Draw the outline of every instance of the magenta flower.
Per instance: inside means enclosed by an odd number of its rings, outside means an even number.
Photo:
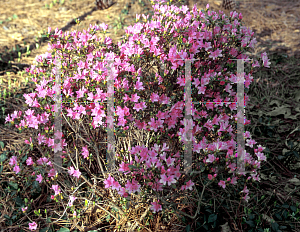
[[[109,177],[104,181],[105,185],[105,188],[110,188],[113,184],[115,180],[114,179],[114,178],[109,175]]]
[[[155,212],[157,212],[161,210],[162,212],[162,206],[160,205],[156,202],[153,202],[151,203],[152,205],[150,209]]]

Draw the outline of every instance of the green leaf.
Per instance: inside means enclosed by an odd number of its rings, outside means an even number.
[[[191,226],[188,224],[185,229],[187,231],[185,232],[189,232],[191,230]]]
[[[213,214],[211,214],[210,216],[209,214],[208,223],[216,221],[217,217],[217,215]]]
[[[17,190],[18,188],[18,184],[17,183],[9,182],[8,185]]]
[[[290,209],[294,212],[298,211],[297,210],[297,207],[293,206],[290,206]]]
[[[139,168],[133,165],[128,165],[129,168],[137,169]]]
[[[49,228],[50,227],[48,227],[41,229],[40,232],[48,232]]]
[[[297,159],[298,158],[299,160],[300,157],[297,151],[294,150],[293,152]]]
[[[271,226],[274,231],[278,231],[279,229],[279,225],[275,222],[276,223],[271,223]]]
[[[246,223],[252,227],[255,227],[255,225],[253,221],[246,221]]]
[[[7,158],[7,157],[6,153],[2,153],[0,156],[0,162],[4,162]],[[0,141],[0,143],[1,143],[1,142]]]
[[[282,207],[288,209],[289,207],[289,205],[285,204],[283,205],[282,206]]]
[[[4,144],[1,140],[0,142],[0,145],[2,149],[4,148]]]
[[[61,228],[61,229],[57,231],[59,232],[69,232],[71,231],[67,228]]]

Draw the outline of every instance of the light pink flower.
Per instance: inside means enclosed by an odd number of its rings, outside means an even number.
[[[51,190],[52,188],[55,192],[55,196],[59,194],[60,194],[61,190],[60,191],[60,186],[58,185],[52,185]]]
[[[17,164],[17,156],[13,156],[10,158],[10,162],[9,165],[12,166]]]
[[[29,223],[29,228],[31,231],[35,231],[37,229],[37,225],[36,222],[31,222],[33,223]]]
[[[33,165],[34,163],[32,159],[32,157],[29,157],[26,161],[27,166]]]
[[[36,182],[37,180],[40,184],[42,182],[43,178],[41,174],[37,175]]]
[[[77,198],[71,195],[69,196],[70,200],[68,204],[70,206],[72,206],[74,201],[77,199]]]
[[[78,178],[78,180],[81,174],[81,173],[78,169],[73,172],[73,176]]]

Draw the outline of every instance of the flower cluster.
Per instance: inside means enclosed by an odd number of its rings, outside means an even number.
[[[104,101],[110,97],[111,93],[105,84],[109,75],[114,79],[117,122],[116,126],[124,130],[129,128],[125,125],[133,122],[138,129],[165,133],[172,137],[180,137],[181,142],[186,141],[188,129],[192,129],[193,152],[206,154],[203,162],[207,170],[214,173],[206,176],[210,180],[224,177],[223,164],[230,174],[237,170],[238,175],[219,180],[218,185],[224,189],[228,183],[236,185],[241,176],[246,174],[234,163],[236,142],[232,139],[234,136],[231,118],[237,121],[238,113],[230,117],[225,113],[219,113],[222,106],[228,106],[227,111],[232,113],[237,108],[235,103],[223,103],[238,101],[233,85],[238,82],[238,74],[231,73],[233,59],[243,59],[248,62],[248,56],[242,53],[253,47],[256,41],[251,30],[241,26],[242,15],[232,11],[229,18],[210,10],[198,11],[196,4],[190,13],[186,6],[180,7],[157,5],[153,6],[156,11],[152,22],[146,22],[148,16],[142,15],[146,23],[138,23],[127,28],[123,43],[118,43],[119,51],[108,36],[102,44],[95,34],[97,30],[106,31],[108,25],[92,26],[82,33],[78,32],[64,33],[56,29],[53,34],[49,28],[50,41],[49,50],[54,50],[58,56],[54,57],[48,53],[38,58],[39,63],[46,64],[53,68],[48,80],[44,79],[37,84],[37,77],[45,75],[46,69],[34,66],[28,71],[34,76],[33,80],[37,85],[36,93],[25,94],[26,104],[44,113],[35,115],[35,111],[28,109],[25,113],[24,119],[20,119],[23,112],[17,112],[6,118],[6,122],[17,123],[14,121],[20,120],[15,128],[32,128],[42,130],[36,141],[31,139],[25,143],[32,144],[37,143],[46,145],[56,151],[61,151],[67,144],[64,138],[59,144],[55,144],[54,139],[48,138],[49,127],[53,130],[55,106],[50,104],[54,98],[57,87],[54,82],[55,64],[61,59],[63,68],[72,67],[75,73],[70,77],[66,70],[62,70],[63,81],[62,100],[70,99],[91,102],[84,106],[77,103],[72,107],[62,103],[62,109],[73,121],[86,120],[93,129],[107,126],[113,119],[107,117]],[[180,150],[175,154],[170,153],[169,147],[164,143],[162,147],[155,141],[153,147],[135,146],[129,151],[134,158],[129,164],[126,158],[121,162],[119,171],[126,175],[130,174],[124,188],[111,174],[104,182],[106,188],[112,188],[125,197],[134,192],[141,192],[142,185],[146,188],[150,187],[155,191],[161,191],[166,187],[177,183],[180,177]],[[184,94],[185,78],[183,71],[186,59],[191,59],[192,67],[192,99],[206,103],[204,107],[197,108],[192,102],[192,115],[195,120],[183,119],[185,92]],[[267,160],[262,152],[264,148],[260,146],[254,152],[258,160],[245,151],[245,164],[254,172],[246,179],[259,181],[258,169],[262,160]],[[163,74],[156,73],[154,79],[150,76],[142,77],[142,63],[150,59],[157,63],[164,62],[166,66]],[[229,140],[210,143],[207,137],[208,133],[215,131],[221,139],[229,134]],[[260,66],[257,60],[252,63],[251,72],[245,76],[245,88],[249,86],[253,78],[251,74],[254,68]],[[245,132],[244,136],[247,140],[246,146],[253,148],[256,142],[251,139],[250,132]],[[88,148],[93,144],[87,141],[87,145],[82,148],[82,158],[87,159],[90,154]],[[69,174],[79,179],[81,174],[79,170],[69,166]],[[265,52],[261,57],[264,67],[269,67],[270,63]],[[150,108],[152,113],[147,113],[149,121],[141,121],[141,114]],[[193,183],[190,179],[180,190],[192,190]],[[152,202],[152,210],[157,211],[162,209],[158,202]],[[17,165],[17,157],[13,157],[10,164],[15,166],[15,172],[19,172]],[[60,186],[52,185],[55,195],[60,194]],[[248,200],[248,191],[246,185],[242,192],[247,194],[243,199]],[[113,66],[108,69],[108,60],[114,60]],[[80,56],[86,58],[77,62],[74,56]],[[56,138],[62,138],[63,134],[55,132]],[[105,46],[99,51],[95,50],[100,44]],[[26,165],[33,165],[33,160],[29,159]],[[220,151],[227,150],[226,156],[222,156]],[[37,181],[42,182],[42,176],[37,176]],[[49,172],[50,176],[55,175],[55,170]],[[171,109],[167,111],[167,105],[172,105]],[[154,108],[159,108],[159,112],[155,113]],[[245,104],[249,99],[245,94]],[[124,72],[132,73],[125,76]],[[91,133],[86,136],[91,139]],[[41,162],[46,163],[45,157]],[[137,14],[137,21],[141,17]],[[185,17],[179,16],[181,12]],[[173,96],[167,95],[174,92]],[[251,123],[246,119],[246,124]],[[172,45],[169,41],[175,41]]]

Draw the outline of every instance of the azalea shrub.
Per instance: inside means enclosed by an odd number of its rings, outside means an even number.
[[[267,160],[263,153],[264,147],[257,145],[247,130],[244,134],[247,149],[252,148],[251,152],[244,151],[246,170],[253,172],[249,175],[236,165],[236,155],[235,126],[239,115],[235,113],[237,98],[236,84],[241,77],[236,72],[236,59],[244,59],[247,64],[251,63],[251,68],[245,68],[245,88],[249,87],[253,79],[251,75],[255,67],[260,67],[258,60],[249,61],[249,56],[245,55],[256,43],[253,32],[242,25],[242,15],[232,11],[229,17],[221,12],[210,11],[208,7],[200,12],[195,5],[190,12],[187,7],[166,6],[161,3],[153,6],[155,13],[151,21],[147,21],[149,16],[142,15],[145,23],[139,23],[141,14],[136,17],[138,23],[125,29],[126,34],[118,45],[113,44],[109,37],[105,37],[103,41],[95,34],[99,30],[105,33],[108,27],[104,24],[92,26],[86,31],[63,32],[49,28],[48,35],[50,39],[49,52],[37,58],[37,65],[33,65],[28,71],[37,87],[33,93],[25,94],[26,103],[30,108],[24,112],[20,111],[6,117],[6,121],[20,130],[29,129],[33,135],[24,142],[32,148],[37,146],[44,156],[39,158],[31,156],[21,161],[17,155],[11,157],[9,164],[18,176],[29,176],[28,180],[35,183],[47,185],[51,192],[51,199],[67,207],[76,216],[76,199],[80,198],[80,193],[72,190],[93,177],[89,169],[92,163],[101,171],[103,187],[129,200],[132,194],[146,194],[151,200],[149,204],[153,212],[159,212],[170,203],[162,196],[168,192],[181,191],[185,193],[193,190],[194,182],[191,175],[182,181],[182,159],[188,130],[192,131],[193,152],[199,154],[202,160],[195,166],[207,182],[217,182],[219,187],[224,189],[229,185],[238,185],[246,180],[260,181],[258,170],[262,161]],[[161,138],[153,137],[150,146],[133,144],[130,150],[115,155],[118,170],[107,175],[104,158],[106,154],[98,150],[98,136],[100,132],[107,136],[108,127],[113,121],[115,136],[119,136],[131,128],[159,133]],[[55,85],[56,65],[61,61],[61,107],[64,123],[64,132],[54,131],[55,93],[59,92],[57,82]],[[192,119],[183,118],[185,114],[185,59],[191,59],[191,109]],[[61,168],[67,172],[58,173],[53,158],[53,152],[62,151],[63,166]],[[161,63],[165,67],[153,75],[143,72],[143,67],[151,62],[161,68]],[[115,100],[113,110],[118,119],[107,117],[107,101],[113,93]],[[60,185],[58,179],[60,175],[72,180],[75,186]],[[266,53],[262,53],[261,60],[263,66],[268,68],[270,63]],[[76,131],[81,147],[73,146],[76,141],[67,135]],[[244,183],[242,191],[244,201],[249,199],[247,187]],[[177,145],[177,151],[162,140],[174,140]],[[113,90],[106,87],[110,75],[113,80]],[[218,139],[214,142],[208,137],[213,133]],[[245,93],[245,106],[249,99]],[[35,228],[36,223],[28,225]],[[251,123],[245,118],[245,124]],[[81,128],[78,133],[75,128]],[[24,204],[23,211],[27,210]],[[63,200],[68,198],[68,203]]]

